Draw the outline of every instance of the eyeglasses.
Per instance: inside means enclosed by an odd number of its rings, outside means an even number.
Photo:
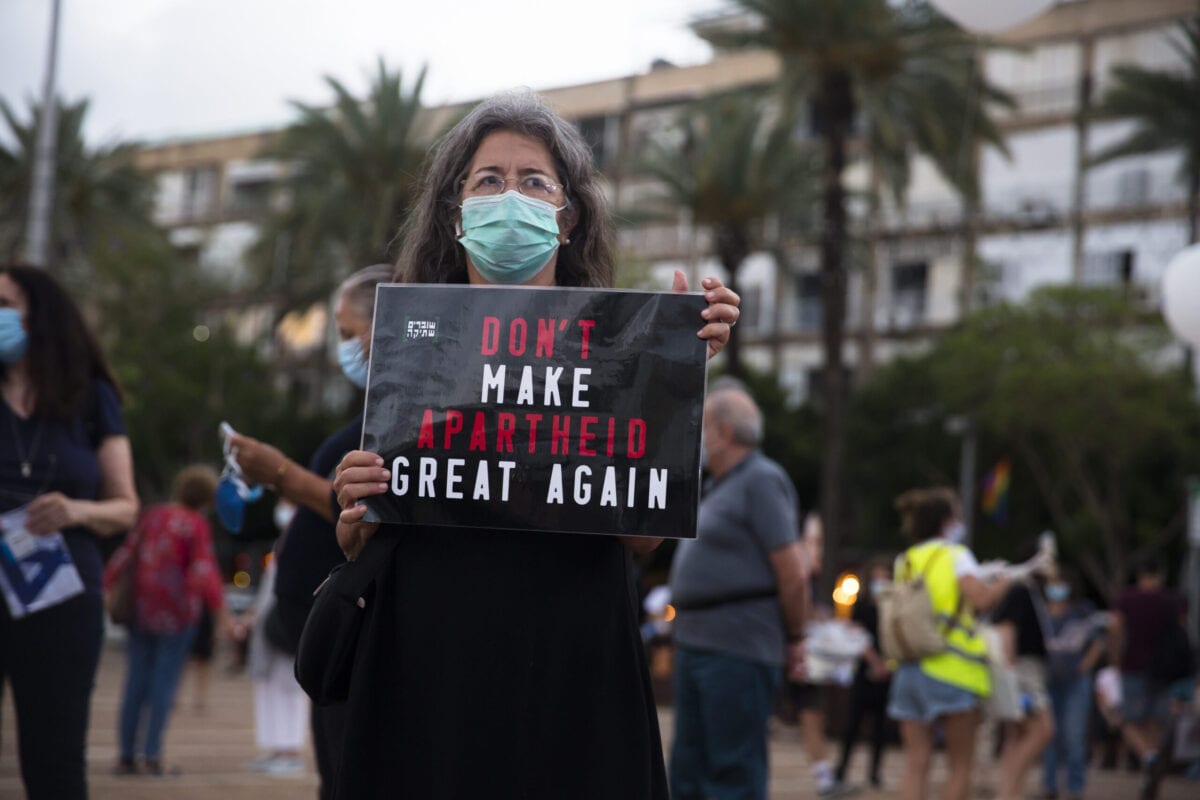
[[[514,180],[506,179],[495,173],[480,173],[459,182],[465,196],[469,197],[498,195],[504,192],[509,184],[514,184],[517,191],[523,195],[544,201],[557,203],[563,197],[566,190],[565,184],[555,183],[547,176],[542,174],[530,174]]]

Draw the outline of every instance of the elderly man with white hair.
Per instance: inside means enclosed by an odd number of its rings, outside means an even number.
[[[696,798],[765,798],[767,794],[767,733],[772,704],[785,663],[790,678],[803,677],[803,627],[806,613],[807,575],[798,533],[798,505],[795,489],[784,469],[759,451],[763,434],[762,413],[740,383],[717,382],[705,403],[702,459],[710,477],[699,510],[696,539],[680,542],[671,568],[670,585],[676,612],[675,732],[670,768],[671,796],[677,800]]]

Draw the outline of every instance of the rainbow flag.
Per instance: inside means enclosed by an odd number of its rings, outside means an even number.
[[[998,524],[1005,524],[1007,517],[1008,500],[1011,474],[1011,466],[1010,459],[1006,457],[1000,460],[987,474],[983,479],[980,503],[982,511],[989,516]]]

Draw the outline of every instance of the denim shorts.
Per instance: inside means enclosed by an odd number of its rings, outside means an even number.
[[[1121,716],[1123,721],[1133,723],[1163,721],[1168,717],[1168,687],[1152,682],[1147,674],[1139,672],[1130,672],[1121,674],[1121,689],[1122,693]]]
[[[981,698],[968,690],[949,684],[926,675],[917,663],[905,663],[893,674],[887,711],[889,717],[899,720],[914,720],[929,723],[943,716],[971,711],[980,707]]]

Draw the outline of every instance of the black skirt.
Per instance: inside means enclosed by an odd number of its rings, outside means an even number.
[[[392,531],[400,536],[393,567],[380,579],[359,646],[348,703],[345,748],[337,779],[337,796],[437,799],[610,800],[666,800],[667,790],[660,734],[639,630],[632,560],[627,550],[612,537],[559,534],[535,534],[413,527]]]

